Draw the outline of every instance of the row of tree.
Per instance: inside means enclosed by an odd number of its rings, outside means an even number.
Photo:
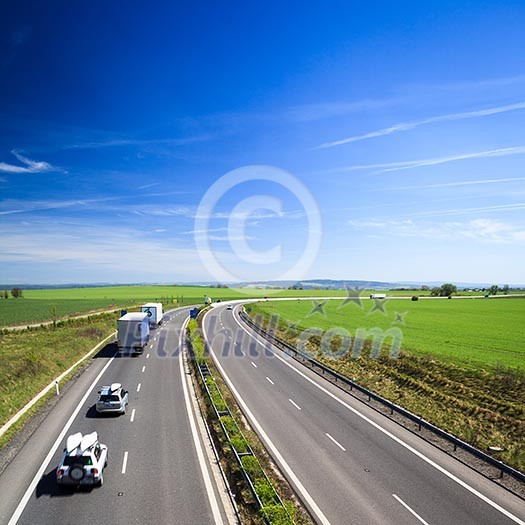
[[[450,296],[457,293],[457,287],[450,283],[446,283],[438,287],[433,287],[430,291],[431,296],[439,296],[443,297]],[[505,285],[501,288],[497,285],[493,285],[486,289],[482,289],[483,292],[488,292],[489,295],[497,295],[498,292],[502,292],[504,294],[508,294],[509,290],[509,285]]]
[[[23,290],[17,287],[16,287],[12,289],[10,293],[13,298],[18,298],[23,297]],[[0,295],[1,298],[8,299],[9,297],[9,292],[5,289]]]
[[[445,283],[439,287],[433,287],[430,291],[431,296],[438,296],[445,297],[450,296],[453,294],[457,293],[457,287],[453,284],[449,283]]]

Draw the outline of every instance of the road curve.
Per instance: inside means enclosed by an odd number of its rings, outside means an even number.
[[[181,308],[167,313],[164,324],[152,331],[149,345],[142,355],[136,357],[120,356],[114,344],[106,348],[106,352],[99,353],[87,369],[51,411],[0,477],[0,523],[38,524],[65,523],[144,523],[217,524],[228,523],[209,465],[203,465],[203,454],[194,440],[190,418],[185,400],[188,396],[182,383],[185,373],[178,350],[180,332],[190,308]],[[55,481],[55,470],[60,458],[65,438],[56,440],[76,409],[78,411],[65,435],[79,431],[84,433],[96,430],[101,441],[109,446],[108,466],[104,473],[104,484],[101,488],[77,491],[59,490]],[[98,417],[94,409],[99,385],[120,382],[129,391],[130,403],[126,414],[118,417]],[[34,490],[28,489],[34,479]],[[201,448],[206,444],[199,438]],[[34,477],[42,469],[43,475]],[[58,447],[53,453],[54,442]]]
[[[256,342],[257,336],[239,320],[236,306],[232,312],[222,304],[212,309],[204,318],[204,331],[214,359],[251,422],[282,469],[320,523],[345,524],[379,523],[384,524],[427,523],[433,525],[525,524],[525,506],[524,502],[344,392],[293,360],[271,345]]]

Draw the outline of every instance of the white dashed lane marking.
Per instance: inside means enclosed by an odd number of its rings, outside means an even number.
[[[395,494],[391,495],[404,507],[417,519],[422,523],[425,525],[429,525],[427,521],[426,521],[420,516],[403,501],[400,497]]]
[[[296,409],[300,411],[301,409],[301,407],[295,403],[292,399],[288,399],[289,401]]]
[[[327,433],[324,434],[336,445],[343,451],[346,451],[346,449],[336,440],[329,434]]]
[[[128,457],[128,451],[125,451],[123,460],[122,469],[121,473],[123,474],[127,473],[126,472]]]

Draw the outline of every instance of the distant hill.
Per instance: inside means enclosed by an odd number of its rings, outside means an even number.
[[[312,279],[311,280],[289,281],[264,281],[248,283],[240,283],[236,285],[241,287],[264,288],[289,288],[293,286],[307,290],[321,289],[336,290],[345,290],[347,286],[371,289],[382,289],[395,287],[396,283],[390,283],[378,281],[350,280]]]
[[[248,288],[287,288],[294,287],[310,290],[320,289],[329,290],[345,290],[348,286],[353,287],[378,290],[399,289],[418,289],[424,286],[432,287],[442,285],[445,281],[434,281],[430,282],[418,281],[389,282],[385,281],[338,279],[307,279],[296,281],[291,280],[283,281],[260,281],[233,283],[224,283],[227,287]],[[0,284],[0,290],[10,290],[16,286],[25,290],[104,287],[113,286],[190,286],[213,287],[223,287],[223,283],[209,282],[202,282],[170,283],[165,282],[151,283],[94,283],[40,284]],[[457,282],[451,281],[460,289],[476,289],[487,288],[494,284],[501,286],[509,284],[510,288],[519,289],[525,289],[525,284],[496,283],[491,282],[479,283]]]

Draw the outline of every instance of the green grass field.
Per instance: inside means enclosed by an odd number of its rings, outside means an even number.
[[[377,311],[371,312],[373,301],[363,301],[363,311],[351,302],[340,308],[342,301],[329,301],[324,308],[326,317],[318,313],[311,314],[314,304],[309,300],[286,302],[261,302],[247,307],[252,317],[262,314],[262,324],[268,323],[272,314],[279,314],[278,336],[297,347],[305,329],[319,327],[324,331],[341,326],[355,338],[357,329],[398,327],[403,333],[401,352],[398,359],[389,358],[388,338],[378,359],[370,358],[371,337],[366,340],[360,358],[352,357],[352,349],[344,356],[337,358],[336,353],[342,341],[335,337],[333,346],[322,352],[320,335],[308,339],[308,350],[315,358],[367,388],[404,407],[483,450],[492,445],[500,446],[503,450],[497,457],[521,470],[525,470],[525,449],[523,445],[525,422],[525,406],[523,399],[525,384],[525,345],[524,341],[525,299],[470,299],[388,300],[385,306],[386,316]],[[396,320],[396,312],[403,315],[404,324]]]
[[[314,304],[309,300],[259,303],[257,307],[262,312],[277,314],[291,323],[299,322],[300,328],[318,327],[327,330],[334,327],[342,327],[355,336],[357,328],[367,328],[378,327],[384,330],[394,326],[400,328],[403,334],[402,349],[417,355],[429,354],[445,360],[475,367],[499,365],[524,368],[525,363],[525,299],[433,299],[414,301],[395,299],[388,300],[385,305],[386,316],[379,311],[371,312],[375,302],[364,299],[362,311],[356,304],[350,303],[341,308],[342,301],[330,300],[324,308],[326,316],[316,313],[309,316]],[[403,322],[396,322],[396,314],[403,314]]]
[[[132,308],[149,301],[158,301],[168,304],[203,304],[204,297],[208,296],[215,300],[219,299],[224,300],[251,297],[259,297],[270,296],[270,291],[256,289],[243,291],[232,289],[221,289],[208,287],[188,286],[113,286],[105,287],[25,290],[21,299],[0,299],[0,327],[5,326],[43,322],[53,319],[53,308],[56,308],[56,314],[59,318],[112,308]],[[304,297],[315,295],[325,296],[330,295],[342,295],[344,292],[330,292],[326,291],[316,292],[282,290],[277,292],[276,296],[290,296],[296,294]]]
[[[44,322],[53,319],[53,308],[56,308],[56,315],[61,318],[93,311],[114,308],[132,308],[149,301],[158,301],[169,304],[201,304],[205,296],[221,300],[260,297],[331,297],[346,296],[346,292],[338,290],[276,290],[223,288],[192,286],[115,286],[33,290],[25,290],[21,299],[0,299],[0,327],[6,326]],[[390,296],[410,296],[414,294],[422,296],[430,292],[394,290],[385,292]],[[367,290],[362,292],[363,297],[368,297],[370,293],[379,293],[378,290]]]
[[[92,311],[113,308],[132,308],[149,301],[158,301],[169,304],[203,304],[204,297],[208,296],[215,300],[219,299],[223,300],[256,297],[325,296],[342,296],[346,293],[341,291],[269,290],[250,289],[240,290],[235,289],[192,286],[110,286],[102,287],[25,290],[21,299],[0,299],[0,327],[5,326],[43,322],[53,318],[53,307],[56,307],[56,316],[63,317],[81,314]]]

